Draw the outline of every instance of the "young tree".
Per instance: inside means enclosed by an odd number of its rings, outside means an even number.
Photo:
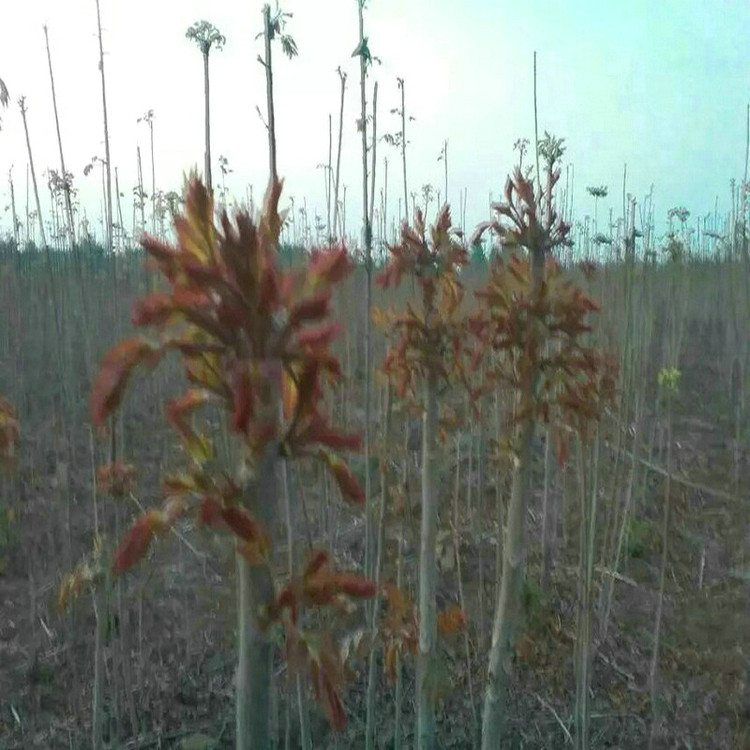
[[[96,0],[97,21],[99,50],[99,68],[101,80],[103,115],[104,145],[105,145],[106,207],[105,227],[106,231],[105,243],[107,251],[111,254],[113,250],[113,222],[111,176],[111,165],[106,92],[104,58],[99,0]],[[116,284],[116,273],[113,265],[112,276],[115,296],[117,295]]]
[[[293,15],[277,9],[276,13],[272,17],[270,7],[267,3],[263,8],[263,27],[264,49],[265,59],[258,57],[258,61],[264,66],[266,77],[266,91],[268,120],[266,124],[269,142],[269,167],[272,178],[277,178],[277,161],[275,115],[273,92],[272,41],[278,36],[284,53],[291,59],[297,55],[298,51],[296,43],[292,37],[284,32],[287,21]]]
[[[340,174],[341,153],[343,136],[343,119],[345,95],[347,74],[338,66],[337,71],[339,76],[340,84],[340,97],[339,118],[338,139],[333,201],[334,207],[334,212],[332,228],[333,235],[337,237],[343,238],[343,229],[339,230],[339,215],[340,211],[339,202]]]
[[[546,163],[546,187],[542,192],[517,168],[506,184],[505,201],[493,205],[499,219],[480,224],[474,238],[490,228],[508,250],[526,252],[527,259],[513,255],[508,263],[498,260],[493,267],[487,287],[477,293],[482,305],[471,324],[479,342],[477,357],[492,351],[496,356],[486,369],[488,382],[501,382],[512,387],[514,394],[514,429],[510,444],[513,457],[513,469],[503,546],[502,575],[495,612],[484,705],[482,736],[482,750],[494,750],[503,744],[505,696],[509,680],[525,569],[525,521],[531,487],[530,478],[533,441],[537,422],[553,423],[551,432],[563,461],[567,452],[566,427],[594,417],[613,384],[600,353],[584,347],[578,338],[589,329],[585,317],[598,306],[579,289],[565,280],[558,266],[546,257],[554,248],[567,243],[569,227],[558,215],[553,206],[553,189],[561,174],[557,164],[563,152],[562,142],[548,135],[539,147]]]
[[[151,185],[152,191],[151,195],[152,203],[152,235],[157,237],[156,218],[156,198],[155,175],[154,131],[154,109],[149,109],[146,113],[137,119],[137,123],[145,122],[149,129],[150,141],[151,171],[152,183]]]
[[[205,20],[200,20],[189,27],[185,36],[196,43],[203,56],[204,78],[205,124],[205,153],[204,180],[210,193],[212,189],[211,154],[210,149],[210,100],[209,77],[209,55],[212,47],[221,50],[226,42],[226,39],[213,24]]]
[[[404,223],[399,245],[388,247],[392,257],[377,281],[384,287],[398,287],[404,274],[413,275],[421,290],[421,311],[408,304],[403,312],[377,315],[377,323],[395,333],[395,343],[386,356],[383,369],[395,382],[400,398],[416,397],[423,410],[422,451],[422,509],[419,568],[419,647],[417,659],[417,748],[428,750],[436,746],[434,681],[437,651],[437,620],[436,601],[437,567],[436,554],[439,490],[438,448],[439,388],[441,381],[464,380],[461,352],[466,333],[465,323],[461,308],[464,292],[458,277],[459,269],[468,264],[468,254],[452,227],[450,212],[447,204],[441,210],[427,240],[425,224],[420,211],[416,213],[414,229]],[[414,391],[422,392],[421,400]]]
[[[301,627],[299,616],[304,607],[336,606],[342,597],[372,597],[375,584],[356,575],[335,572],[326,552],[318,551],[310,559],[302,572],[278,591],[272,574],[271,535],[279,502],[277,470],[280,459],[308,455],[326,465],[347,501],[361,503],[365,494],[336,451],[360,448],[360,438],[333,430],[322,410],[323,385],[340,377],[340,366],[329,348],[340,327],[329,319],[333,288],[353,267],[343,246],[313,253],[306,268],[284,272],[277,265],[278,240],[283,220],[277,210],[282,183],[272,178],[257,226],[247,213],[239,212],[234,226],[223,212],[219,226],[215,226],[213,194],[193,176],[186,195],[186,214],[175,218],[176,247],[147,236],[141,243],[172,290],[152,293],[134,304],[132,324],[155,328],[157,337],[137,335],[120,342],[106,355],[90,396],[91,421],[100,428],[119,406],[132,371],[139,365],[153,366],[171,351],[181,355],[189,390],[166,404],[166,415],[189,456],[190,466],[181,474],[163,479],[165,501],[161,509],[148,511],[136,520],[113,554],[111,573],[119,576],[145,556],[154,538],[167,532],[183,515],[193,512],[204,526],[233,533],[237,551],[239,640],[236,713],[236,745],[238,749],[270,750],[273,627],[284,628],[290,671],[306,672],[332,726],[342,728],[345,720],[339,692],[343,671],[330,633],[310,633]],[[221,467],[212,437],[196,426],[199,410],[224,411],[239,459],[235,465]]]

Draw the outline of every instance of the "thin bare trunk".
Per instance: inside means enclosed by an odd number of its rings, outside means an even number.
[[[265,58],[263,62],[265,68],[266,78],[267,116],[268,119],[267,124],[269,147],[269,166],[271,178],[275,180],[277,176],[276,147],[275,120],[275,116],[273,96],[273,84],[271,38],[271,19],[270,15],[271,11],[270,7],[267,3],[263,8],[264,24],[264,36]]]
[[[338,143],[337,148],[336,171],[334,187],[334,200],[333,233],[342,240],[344,235],[343,228],[339,229],[339,198],[340,176],[340,169],[343,129],[343,116],[345,95],[346,81],[347,76],[339,67],[338,71],[341,87],[339,117]]]
[[[287,538],[287,559],[290,580],[294,577],[295,566],[294,561],[294,530],[291,506],[291,487],[288,462],[284,461],[281,466],[284,492]],[[307,706],[305,698],[304,686],[301,674],[295,676],[301,743],[302,750],[311,750],[311,742],[307,712]]]
[[[364,352],[364,416],[365,420],[364,431],[365,483],[365,531],[366,535],[365,554],[365,575],[372,578],[374,565],[373,514],[371,503],[371,473],[370,460],[371,438],[371,324],[370,315],[372,291],[372,234],[369,216],[368,185],[367,138],[366,81],[368,59],[361,53],[360,58],[360,100],[362,168],[364,242],[366,273]],[[364,32],[363,3],[358,2],[359,37],[360,47],[364,44]],[[372,605],[368,603],[368,612]]]
[[[377,103],[378,83],[375,81],[373,94],[372,113],[372,139],[371,170],[370,177],[371,181],[369,198],[370,204],[368,218],[368,222],[372,230],[374,213],[375,191],[376,164],[377,144]]]
[[[385,541],[385,523],[387,500],[387,448],[389,444],[390,410],[391,389],[388,385],[386,393],[386,400],[383,411],[383,421],[380,462],[380,495],[375,566],[375,580],[378,592],[380,588],[383,552]],[[369,655],[367,697],[366,702],[366,750],[374,750],[376,737],[375,728],[376,719],[377,661],[378,649],[373,646]],[[377,634],[377,626],[380,603],[380,597],[377,593],[372,606],[372,612],[370,622],[370,636],[374,644]]]
[[[9,188],[11,199],[11,206],[13,226],[13,235],[16,251],[18,251],[20,247],[19,230],[19,221],[17,216],[15,198],[14,185],[12,177],[12,167],[10,168],[8,177],[9,181]]]
[[[428,372],[424,387],[424,409],[422,443],[422,512],[420,542],[419,587],[419,647],[417,661],[417,750],[432,750],[436,745],[435,699],[431,687],[435,666],[437,631],[436,602],[437,567],[436,557],[438,492],[439,482],[437,460],[438,402],[438,379],[436,373]]]
[[[207,49],[202,52],[203,56],[204,70],[204,104],[205,126],[205,156],[204,168],[206,186],[210,194],[212,191],[212,183],[210,135],[210,88],[209,65],[209,52]]]
[[[99,49],[99,68],[101,77],[105,155],[106,187],[106,233],[105,246],[108,253],[113,253],[112,208],[111,171],[111,161],[108,122],[103,45],[102,39],[100,9],[99,0],[96,0],[97,22]]]
[[[44,30],[48,61],[54,114],[61,166],[61,177],[63,181],[63,189],[67,221],[70,241],[72,248],[76,244],[75,230],[69,184],[66,171],[63,152],[60,129],[53,72],[47,26],[43,25]]]
[[[38,188],[30,143],[28,128],[25,102],[25,98],[21,97],[19,101],[19,105],[22,117],[27,146],[27,149],[37,212],[37,216],[42,247],[47,248],[47,242],[44,228],[42,211],[39,197]],[[57,329],[58,339],[60,335],[59,323]]]
[[[671,505],[671,477],[673,469],[672,462],[672,398],[671,393],[667,396],[667,470],[665,480],[663,524],[662,529],[662,550],[659,580],[659,590],[654,628],[653,647],[649,673],[649,682],[652,717],[652,721],[649,739],[649,748],[653,748],[658,728],[659,711],[657,706],[658,694],[658,667],[666,573],[668,554],[669,528]]]
[[[495,750],[502,746],[505,718],[503,701],[509,684],[511,659],[514,645],[515,629],[520,611],[520,595],[525,573],[525,520],[530,491],[532,448],[536,425],[534,417],[529,415],[516,428],[517,459],[512,472],[511,494],[507,512],[507,523],[503,542],[502,565],[502,579],[495,613],[484,704],[482,732],[482,750]],[[541,239],[535,246],[529,248],[531,269],[531,294],[534,301],[543,287],[545,272],[545,239]],[[516,392],[516,413],[526,409],[535,401],[539,375],[538,365],[533,365],[524,386]]]
[[[238,653],[236,710],[236,750],[271,750],[271,695],[273,684],[273,644],[269,630],[262,625],[262,612],[274,598],[274,586],[270,568],[267,564],[253,566],[237,551],[236,558],[238,577]],[[257,480],[246,491],[249,501],[248,506],[268,530],[272,529],[278,497],[277,465],[278,446],[270,443],[257,470]]]
[[[404,207],[404,219],[408,222],[408,200],[407,177],[406,154],[406,136],[405,125],[406,121],[405,104],[405,86],[404,79],[399,78],[398,83],[401,93],[401,148],[403,175]]]

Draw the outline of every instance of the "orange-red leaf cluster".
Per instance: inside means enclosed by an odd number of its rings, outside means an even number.
[[[113,464],[108,464],[98,467],[97,472],[97,486],[100,491],[111,496],[120,498],[126,496],[133,489],[135,478],[135,466],[118,461]]]
[[[168,520],[163,512],[153,510],[146,513],[137,519],[121,540],[114,554],[111,567],[113,574],[120,575],[128,570],[146,555],[155,536],[168,528]]]
[[[397,659],[405,654],[415,654],[418,646],[419,632],[419,620],[416,606],[404,591],[392,584],[388,584],[382,588],[386,605],[380,628],[380,634],[383,641],[384,651],[384,673],[389,680],[395,680]]]
[[[356,574],[336,572],[332,569],[330,558],[327,552],[320,550],[312,553],[301,575],[294,578],[281,590],[269,609],[269,615],[272,620],[279,619],[285,609],[290,611],[292,621],[296,622],[299,614],[299,610],[306,607],[320,607],[336,604],[343,596],[359,599],[373,597],[377,590],[376,583]]]
[[[142,337],[136,336],[124,340],[115,345],[105,356],[90,395],[90,409],[93,424],[98,427],[117,409],[121,401],[129,378],[136,366],[144,362],[155,363],[159,355],[159,350]]]
[[[442,637],[448,637],[463,629],[466,625],[466,618],[462,609],[458,606],[453,606],[439,613],[438,618],[438,631]]]
[[[417,212],[414,228],[403,223],[400,243],[389,246],[390,260],[376,280],[382,287],[399,286],[404,274],[412,276],[419,284],[421,295],[421,310],[407,302],[401,312],[374,310],[373,322],[393,336],[394,341],[385,358],[383,370],[395,383],[400,399],[414,392],[416,384],[430,371],[443,378],[464,381],[461,343],[466,335],[465,321],[461,309],[465,292],[458,276],[460,269],[468,263],[468,254],[456,231],[452,228],[450,212],[447,205],[441,209],[431,230],[429,240],[421,212]]]
[[[510,386],[525,397],[515,415],[516,422],[532,417],[551,425],[566,424],[580,434],[586,434],[590,425],[600,418],[605,408],[613,401],[616,378],[616,364],[613,358],[587,344],[586,334],[593,329],[588,317],[600,308],[583,290],[566,277],[558,264],[552,259],[547,260],[544,281],[538,289],[534,288],[529,261],[513,254],[508,261],[498,259],[491,269],[488,285],[476,293],[483,303],[480,309],[470,320],[470,326],[477,342],[473,359],[475,367],[485,360],[486,388],[498,381]],[[559,461],[567,455],[566,437],[563,431],[555,430],[554,435]],[[484,359],[490,351],[503,355],[489,360]]]

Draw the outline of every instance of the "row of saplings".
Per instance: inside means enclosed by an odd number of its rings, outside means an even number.
[[[120,404],[129,378],[137,366],[153,367],[171,351],[182,357],[188,389],[165,405],[166,415],[190,458],[182,473],[163,478],[164,503],[140,516],[119,543],[107,568],[89,557],[63,581],[60,596],[62,606],[86,588],[127,571],[146,554],[152,541],[189,513],[207,527],[232,533],[238,560],[238,662],[236,692],[236,747],[263,750],[272,746],[271,701],[275,632],[283,628],[287,663],[298,681],[306,676],[331,725],[339,730],[346,722],[340,694],[344,670],[331,627],[311,627],[305,611],[324,608],[333,615],[352,599],[374,600],[368,607],[372,664],[379,641],[388,665],[405,650],[417,652],[416,746],[425,750],[436,746],[435,703],[429,679],[439,633],[463,625],[461,611],[436,612],[437,448],[439,436],[438,392],[447,382],[469,388],[473,404],[501,386],[513,394],[512,477],[503,550],[502,578],[496,603],[482,724],[482,748],[492,750],[501,747],[508,671],[523,577],[523,525],[529,487],[530,456],[536,423],[544,422],[563,456],[569,435],[583,438],[612,395],[614,379],[611,361],[584,343],[588,315],[598,306],[563,274],[550,252],[568,241],[569,227],[558,217],[552,198],[562,151],[559,140],[543,151],[546,165],[542,189],[518,169],[507,182],[504,202],[495,205],[497,220],[481,225],[476,232],[492,231],[509,251],[510,260],[494,262],[471,316],[465,312],[460,270],[468,261],[467,249],[444,206],[429,231],[419,211],[412,227],[403,224],[400,243],[389,248],[390,261],[376,280],[385,287],[397,287],[405,276],[415,280],[420,292],[416,302],[372,316],[388,332],[390,347],[383,367],[402,399],[412,399],[423,410],[422,503],[418,607],[393,585],[381,586],[378,565],[366,576],[337,570],[326,551],[318,550],[281,586],[273,579],[270,530],[283,509],[280,476],[288,459],[309,456],[326,465],[346,501],[364,503],[365,493],[340,452],[360,449],[360,437],[336,430],[324,412],[324,389],[342,376],[331,346],[341,326],[330,318],[333,292],[354,266],[342,245],[312,252],[304,269],[281,270],[276,257],[283,216],[277,212],[282,183],[272,179],[257,219],[239,212],[232,223],[225,214],[215,224],[213,198],[195,175],[188,182],[185,214],[175,218],[175,245],[147,237],[142,242],[151,266],[165,278],[167,291],[156,291],[134,303],[132,323],[152,330],[120,341],[105,356],[90,396],[93,425],[103,428]],[[195,411],[223,410],[235,459],[218,461],[215,438],[196,427]],[[133,469],[118,460],[99,470],[100,490],[123,493]],[[367,747],[374,747],[374,713],[368,704]],[[381,597],[386,604],[382,618],[377,614]]]

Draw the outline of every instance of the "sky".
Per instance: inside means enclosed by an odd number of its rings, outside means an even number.
[[[538,52],[538,129],[566,139],[565,163],[573,165],[575,216],[594,213],[586,185],[607,185],[610,195],[599,203],[598,217],[621,213],[623,168],[627,162],[627,191],[643,200],[653,184],[657,231],[663,228],[669,207],[686,206],[695,217],[730,208],[730,178],[743,178],[750,62],[750,3],[726,0],[525,0],[516,4],[500,0],[367,0],[364,26],[371,52],[382,61],[372,67],[368,87],[378,80],[378,134],[398,130],[399,76],[405,80],[406,112],[415,119],[407,124],[409,193],[429,182],[444,195],[441,149],[448,140],[448,197],[458,218],[459,192],[466,190],[468,228],[488,217],[490,192],[497,199],[517,158],[512,145],[519,138],[534,139],[533,52]],[[265,74],[256,57],[262,52],[262,3],[255,0],[100,0],[113,167],[117,167],[126,226],[131,226],[132,188],[137,183],[136,148],[141,147],[146,188],[150,189],[149,129],[138,118],[153,109],[156,188],[180,191],[184,172],[203,163],[203,70],[200,52],[184,33],[195,20],[208,19],[226,36],[226,46],[210,54],[213,171],[215,187],[221,180],[218,156],[228,158],[227,189],[240,201],[251,184],[256,198],[263,193],[268,178],[267,135],[256,107],[265,115]],[[27,0],[4,12],[0,73],[10,92],[10,106],[0,113],[0,235],[10,233],[8,174],[12,167],[18,213],[25,214],[27,153],[17,99],[26,96],[30,137],[44,211],[49,210],[46,169],[59,169],[43,24],[48,26],[65,160],[93,226],[101,219],[101,174],[96,168],[84,177],[84,167],[104,151],[95,0]],[[341,183],[347,186],[347,224],[352,228],[362,213],[358,59],[350,57],[358,41],[357,0],[283,0],[282,9],[293,14],[286,27],[299,47],[299,57],[288,61],[277,48],[274,60],[278,168],[285,181],[284,200],[325,215],[324,164],[328,162],[329,114],[333,117],[334,159],[340,88],[337,66],[348,74],[344,118]],[[387,212],[393,217],[403,192],[399,151],[381,141],[378,145],[377,199],[384,187],[383,157],[388,158]]]

